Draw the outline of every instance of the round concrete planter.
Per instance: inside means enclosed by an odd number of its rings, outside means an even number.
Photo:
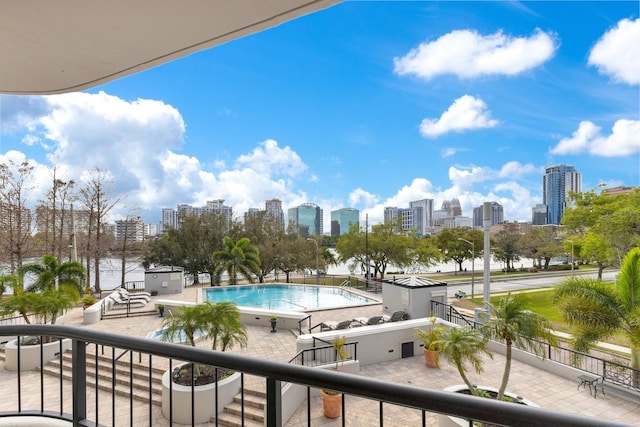
[[[38,345],[20,345],[19,353],[20,357],[20,371],[33,370],[41,366],[40,350],[42,346]],[[18,371],[18,348],[17,339],[7,343],[5,347],[5,369],[9,371]],[[60,355],[60,341],[43,344],[42,349],[43,363],[45,364],[49,361],[54,359]],[[71,339],[64,339],[62,342],[62,353],[71,348],[72,343]]]
[[[215,415],[216,389],[216,383],[212,383],[194,387],[194,418],[193,423],[197,424],[202,423],[208,423],[211,417]],[[191,399],[192,388],[174,383],[173,382],[171,392],[173,399],[173,422],[181,424],[191,424]],[[217,389],[219,395],[218,406],[219,411],[222,412],[225,405],[230,404],[233,400],[234,396],[240,392],[241,382],[241,374],[237,372],[218,382]],[[162,380],[162,415],[168,419],[170,418],[170,372],[166,371],[163,375]]]
[[[438,415],[438,427],[467,427],[470,425],[468,420],[461,418],[439,414]],[[506,392],[505,395],[519,400],[522,404],[533,407],[539,407],[538,405],[513,393]],[[468,387],[463,384],[449,387],[443,390],[449,392],[458,392],[467,391]],[[478,389],[497,393],[498,389],[492,387],[482,386],[477,386]]]

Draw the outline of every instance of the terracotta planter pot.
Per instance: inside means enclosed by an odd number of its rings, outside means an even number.
[[[428,367],[435,368],[439,368],[439,351],[435,351],[424,349],[425,362]]]
[[[342,394],[328,394],[323,390],[321,390],[321,393],[323,401],[324,416],[332,419],[340,417],[342,413]]]

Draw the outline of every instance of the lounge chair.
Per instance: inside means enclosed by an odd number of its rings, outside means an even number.
[[[112,301],[112,308],[123,308],[127,306],[138,308],[136,307],[144,307],[147,303],[147,301],[140,299],[126,299],[122,298],[118,292],[115,292],[106,297]]]
[[[391,316],[385,315],[383,316],[383,320],[385,323],[388,322],[395,322],[399,321],[406,320],[408,319],[408,315],[404,310],[400,310],[392,313]]]
[[[383,317],[382,315],[373,315],[375,316],[367,317],[358,317],[353,319],[353,321],[358,323],[360,325],[365,326],[372,325],[376,325],[380,324],[384,322]]]
[[[151,301],[150,300],[150,294],[141,292],[132,293],[127,290],[123,288],[119,288],[117,291],[121,296],[123,300],[132,299],[137,299],[144,300],[147,302]]]
[[[321,331],[330,330],[340,330],[350,328],[352,323],[354,321],[350,319],[348,320],[338,322],[334,321],[330,321],[322,322],[314,326],[309,330],[311,331],[319,326]]]

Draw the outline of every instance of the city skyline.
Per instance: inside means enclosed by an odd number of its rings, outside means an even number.
[[[445,200],[460,199],[463,216],[472,217],[472,208],[494,201],[504,206],[505,221],[531,221],[531,209],[543,201],[542,177],[548,165],[570,164],[582,173],[582,190],[588,190],[606,181],[609,187],[640,184],[640,109],[638,105],[640,66],[637,38],[640,34],[637,2],[347,2],[262,32],[217,47],[84,92],[57,96],[0,96],[0,162],[30,160],[35,164],[36,184],[46,192],[54,165],[62,178],[82,181],[82,171],[98,166],[112,172],[117,196],[125,195],[122,208],[113,215],[124,218],[131,209],[148,223],[160,223],[162,208],[186,204],[203,207],[208,200],[226,200],[238,216],[274,197],[282,200],[283,211],[308,202],[323,207],[326,232],[331,210],[353,206],[372,224],[381,222],[385,206],[409,207],[411,201],[433,199],[437,208]]]

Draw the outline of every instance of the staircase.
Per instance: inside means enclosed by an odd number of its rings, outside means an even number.
[[[88,354],[86,362],[87,387],[95,389],[97,372],[98,384],[98,389],[111,393],[113,391],[116,395],[129,398],[132,394],[133,400],[161,405],[162,385],[161,381],[164,369],[151,367],[151,394],[149,380],[149,367],[141,364],[133,363],[132,367],[128,360],[117,360],[113,368],[111,356],[98,356],[98,366],[96,371],[96,357]],[[72,362],[70,351],[63,354],[61,359],[50,360],[44,367],[42,371],[46,374],[58,377],[60,373],[60,367],[62,363],[62,377],[66,380],[71,380]],[[113,382],[113,375],[114,371],[116,379],[114,391]]]
[[[233,402],[225,407],[223,411],[217,420],[218,424],[222,426],[233,427],[264,427],[264,415],[266,400],[266,392],[245,388],[244,393],[244,424],[242,421],[242,394],[235,395]],[[215,424],[216,417],[212,417],[210,421]]]
[[[161,405],[162,387],[161,381],[164,369],[151,367],[151,394],[149,390],[149,367],[145,365],[134,362],[132,368],[127,355],[121,360],[117,360],[113,369],[111,356],[105,356],[99,355],[97,365],[98,389],[110,393],[113,389],[113,372],[115,371],[116,380],[114,393],[119,396],[129,398],[132,392],[134,400],[155,405]],[[230,427],[263,427],[266,401],[266,392],[255,389],[245,388],[244,397],[240,393],[234,397],[234,401],[225,407],[217,420],[218,425]],[[62,358],[49,361],[43,368],[43,373],[56,377],[60,377],[60,370],[62,364],[62,377],[66,380],[71,380],[72,364],[71,351],[63,353]],[[87,389],[95,389],[96,379],[96,355],[88,355],[86,363],[87,381]],[[4,360],[4,348],[0,348],[0,361]],[[244,424],[242,420],[242,396],[244,400]],[[215,416],[210,419],[213,424],[217,421]]]

